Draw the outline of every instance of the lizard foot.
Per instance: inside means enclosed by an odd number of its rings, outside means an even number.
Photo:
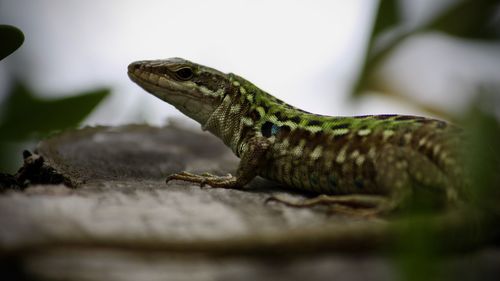
[[[167,177],[165,182],[167,183],[172,180],[179,180],[188,182],[197,183],[202,187],[208,185],[212,187],[223,188],[235,188],[236,181],[236,177],[232,176],[230,173],[225,176],[219,176],[213,175],[209,173],[204,173],[200,175],[190,173],[186,171],[170,175]]]

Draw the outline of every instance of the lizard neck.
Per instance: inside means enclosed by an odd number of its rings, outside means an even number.
[[[228,76],[230,88],[226,89],[226,94],[221,103],[213,112],[204,124],[202,124],[202,129],[207,130],[218,137],[238,156],[240,155],[241,146],[248,137],[255,134],[255,126],[259,118],[254,111],[256,107],[255,101],[257,96],[265,95],[269,95],[252,84],[248,81],[236,75],[230,73]]]
[[[273,142],[273,136],[278,134],[281,129],[284,131],[299,128],[301,120],[307,119],[309,115],[319,117],[294,107],[271,95],[260,89],[250,82],[243,78],[234,74],[230,73],[227,76],[230,87],[226,89],[226,95],[221,103],[202,126],[203,129],[209,131],[220,138],[239,157],[246,142],[250,138],[254,136],[262,136],[268,138]]]

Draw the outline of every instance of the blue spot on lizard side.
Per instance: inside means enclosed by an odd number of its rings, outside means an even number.
[[[278,134],[280,130],[280,127],[277,125],[271,122],[267,121],[262,125],[261,130],[262,135],[267,138]]]

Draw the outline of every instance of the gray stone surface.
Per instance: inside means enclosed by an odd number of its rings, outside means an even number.
[[[58,280],[331,280],[332,276],[345,280],[388,280],[397,278],[397,269],[390,255],[378,253],[381,248],[391,245],[393,240],[387,231],[388,222],[380,219],[355,217],[330,213],[326,207],[307,209],[293,208],[277,203],[265,203],[269,196],[279,194],[299,198],[304,196],[283,190],[271,182],[259,178],[244,190],[234,190],[206,188],[181,182],[163,183],[168,174],[184,170],[222,174],[234,171],[239,161],[219,140],[210,135],[176,127],[156,128],[138,125],[115,128],[88,128],[63,134],[41,142],[37,150],[50,165],[69,178],[75,187],[71,188],[61,185],[32,186],[23,192],[10,192],[0,196],[0,247],[3,263],[15,265],[14,274],[26,274],[37,279]],[[500,260],[500,252],[495,249],[486,249],[461,257],[453,256],[446,264],[451,274],[471,260],[482,265],[477,272],[483,272],[486,279],[500,273],[494,264]]]

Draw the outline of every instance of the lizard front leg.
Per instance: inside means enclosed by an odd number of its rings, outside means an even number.
[[[257,174],[258,168],[262,166],[262,162],[265,161],[265,155],[270,145],[269,140],[263,137],[254,136],[246,142],[242,151],[241,160],[237,169],[235,177],[230,174],[223,176],[218,176],[207,173],[204,173],[200,175],[190,173],[185,171],[180,173],[173,174],[167,177],[166,182],[167,183],[172,180],[180,180],[200,184],[200,186],[208,185],[212,187],[221,188],[231,188],[236,189],[241,188],[253,179]]]

